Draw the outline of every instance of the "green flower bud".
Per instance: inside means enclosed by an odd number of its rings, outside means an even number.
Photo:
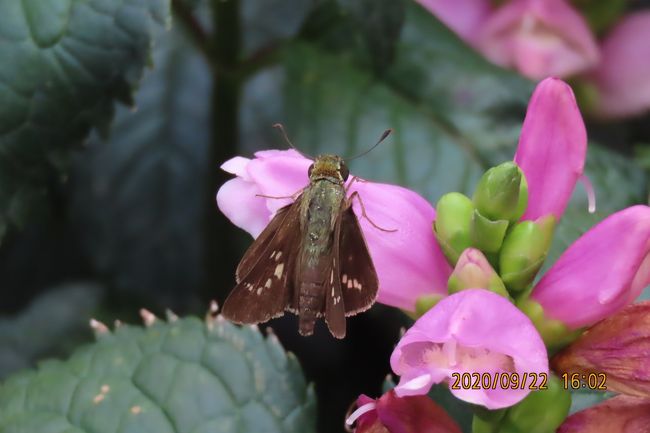
[[[509,299],[509,294],[506,289],[504,284],[481,251],[473,248],[467,248],[461,255],[454,270],[449,278],[448,283],[449,294],[452,294],[465,289],[474,288],[483,288],[499,294]]]
[[[507,220],[500,220],[494,221],[485,217],[476,209],[473,214],[471,232],[472,245],[477,248],[486,253],[494,253],[498,252],[502,245],[509,223]]]
[[[554,433],[568,415],[571,404],[571,394],[563,385],[561,379],[549,373],[547,385],[547,389],[532,392],[522,401],[508,410],[501,424],[499,433]]]
[[[534,221],[524,221],[515,225],[509,232],[503,242],[499,257],[499,267],[501,277],[509,291],[522,292],[533,280],[543,263],[550,247],[556,219],[551,215]]]
[[[425,295],[417,298],[415,305],[415,313],[416,319],[422,316],[437,304],[441,300],[445,297],[440,294],[433,294],[431,295]]]
[[[472,433],[499,433],[499,427],[507,412],[507,409],[494,410],[490,410],[477,406],[474,411],[474,414],[472,422]]]
[[[539,303],[531,299],[522,299],[517,302],[517,307],[525,314],[529,317],[541,336],[550,353],[558,350],[572,342],[582,334],[583,330],[572,330],[559,320],[551,319],[545,316],[543,308]]]
[[[474,207],[472,201],[462,193],[447,193],[441,197],[436,206],[436,220],[434,223],[434,231],[443,252],[449,262],[453,265],[457,262],[458,258],[463,251],[471,245],[470,229]]]
[[[490,169],[483,175],[478,184],[473,197],[474,205],[482,215],[491,220],[517,220],[521,215],[516,216],[520,209],[520,194],[523,175],[518,166],[512,162],[506,162]]]

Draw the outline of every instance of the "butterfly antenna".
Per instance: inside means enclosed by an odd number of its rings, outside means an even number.
[[[307,154],[301,151],[295,146],[293,144],[289,138],[284,127],[281,123],[277,123],[272,126],[277,129],[279,129],[285,141],[291,148],[295,150],[303,156],[309,159],[314,159],[314,158]]]
[[[380,144],[393,132],[393,128],[391,128],[384,131],[378,141],[372,146],[367,150],[363,152],[362,153],[350,158],[345,158],[347,162],[348,161],[358,158],[367,154],[374,149]]]

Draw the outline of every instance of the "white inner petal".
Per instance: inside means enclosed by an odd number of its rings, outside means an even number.
[[[444,343],[432,343],[423,351],[421,359],[427,365],[431,368],[444,371],[448,375],[455,371],[515,371],[514,362],[511,356],[501,353],[495,352],[485,348],[463,347],[453,339]]]
[[[346,424],[350,426],[354,424],[357,419],[366,413],[376,408],[376,404],[374,401],[363,405],[355,410],[346,420]]]

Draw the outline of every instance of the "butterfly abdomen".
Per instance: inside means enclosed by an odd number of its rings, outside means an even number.
[[[340,185],[334,185],[326,180],[320,180],[313,183],[305,193],[303,209],[304,215],[302,228],[303,238],[299,261],[296,271],[295,281],[297,308],[300,320],[300,332],[303,336],[312,334],[316,318],[322,316],[325,305],[325,293],[326,281],[331,271],[334,227],[341,204],[345,197],[345,189]]]

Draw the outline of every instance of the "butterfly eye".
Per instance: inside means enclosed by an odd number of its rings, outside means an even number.
[[[311,176],[314,164],[311,164],[308,169],[308,176],[312,177]]]
[[[348,179],[349,175],[349,170],[345,163],[343,162],[340,163],[340,168],[339,170],[342,177],[343,181],[345,181]]]

